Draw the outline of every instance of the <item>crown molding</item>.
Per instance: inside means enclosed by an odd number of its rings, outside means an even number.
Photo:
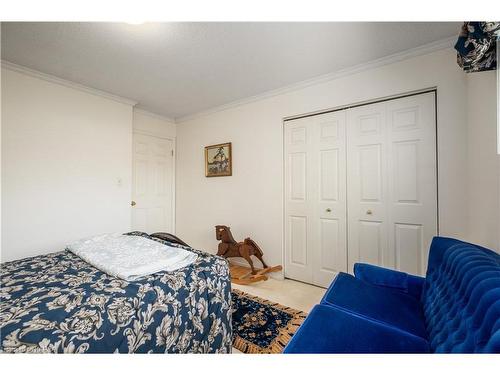
[[[180,123],[240,106],[268,98],[298,90],[337,79],[343,77],[395,63],[441,50],[451,48],[456,41],[456,37],[450,37],[390,55],[351,67],[316,77],[293,84],[242,99],[231,102],[189,115],[179,117],[175,119],[176,123]]]
[[[1,60],[1,64],[2,68],[21,73],[26,75],[44,80],[49,82],[58,84],[63,86],[99,96],[124,104],[135,106],[137,101],[119,96],[97,89],[80,84],[67,80],[48,74],[17,64],[5,60]]]
[[[140,107],[136,106],[135,106],[133,111],[135,112],[133,113],[138,113],[143,115],[155,118],[162,121],[169,122],[173,124],[177,123],[176,122],[174,118],[167,117],[153,112],[151,112]]]
[[[456,40],[456,37],[450,37],[394,54],[341,70],[323,75],[249,97],[231,102],[192,114],[175,118],[171,118],[164,116],[139,108],[135,107],[133,111],[173,123],[180,123],[254,102],[295,91],[315,85],[383,66],[398,62],[452,47]],[[107,92],[70,81],[17,64],[5,60],[1,60],[1,66],[6,69],[22,73],[30,76],[109,99],[114,101],[132,106],[136,106],[138,102],[131,99],[118,96]]]

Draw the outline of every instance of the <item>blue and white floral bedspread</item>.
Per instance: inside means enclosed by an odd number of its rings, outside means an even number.
[[[231,353],[231,288],[228,267],[225,259],[189,248],[183,247],[198,254],[197,260],[191,265],[173,272],[162,272],[151,275],[139,281],[130,282],[105,274],[68,251],[64,251],[1,264],[0,305],[0,351],[9,352],[124,353]]]

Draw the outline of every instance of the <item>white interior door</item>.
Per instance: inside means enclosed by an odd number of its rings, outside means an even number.
[[[322,286],[328,286],[337,272],[346,270],[347,262],[346,236],[345,143],[345,112],[336,112],[287,122],[285,128],[285,273],[287,277]]]
[[[347,134],[348,160],[347,173],[348,195],[348,256],[350,273],[355,262],[363,262],[385,266],[416,274],[423,274],[426,266],[429,246],[433,236],[437,235],[437,198],[435,93],[432,92],[359,107],[347,110]]]
[[[132,195],[132,229],[149,233],[158,232],[174,232],[173,207],[174,178],[173,140],[136,133],[133,133],[133,172]]]

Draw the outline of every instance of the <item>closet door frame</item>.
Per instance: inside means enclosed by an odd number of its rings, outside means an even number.
[[[436,192],[436,236],[440,236],[440,212],[439,189],[439,150],[438,146],[439,140],[438,120],[437,111],[438,91],[436,86],[423,89],[374,99],[342,106],[336,107],[330,109],[312,112],[306,114],[287,116],[282,119],[282,171],[283,169],[282,179],[282,251],[283,277],[286,278],[286,237],[287,233],[286,228],[286,193],[287,185],[285,169],[286,165],[286,156],[285,134],[287,121],[295,120],[335,112],[346,110],[352,108],[384,102],[430,93],[434,93],[434,112],[435,148]],[[347,249],[349,249],[348,237],[347,239]],[[347,258],[348,265],[350,263],[349,257]],[[347,137],[346,139],[346,148],[347,146]]]

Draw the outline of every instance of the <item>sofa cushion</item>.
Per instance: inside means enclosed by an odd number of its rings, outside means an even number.
[[[356,278],[371,284],[387,288],[410,295],[415,298],[420,299],[425,278],[418,276],[412,275],[399,271],[369,264],[359,263],[354,263],[354,274]]]
[[[412,334],[426,339],[427,335],[422,308],[420,301],[404,293],[398,292],[391,289],[373,285],[365,282],[345,273],[339,273],[325,294],[321,302],[323,304],[332,305],[378,321],[385,324],[398,328]]]
[[[316,305],[285,348],[284,353],[425,353],[429,351],[428,343],[421,338],[387,325],[361,317],[335,307],[326,305]]]
[[[433,352],[455,352],[459,353],[478,352],[497,352],[500,346],[500,256],[492,251],[470,244],[447,238],[435,238],[432,243],[429,258],[429,265],[422,295],[423,308],[429,339],[430,347]]]

